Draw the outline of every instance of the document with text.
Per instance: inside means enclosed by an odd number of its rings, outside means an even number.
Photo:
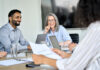
[[[45,44],[38,44],[32,43],[30,42],[31,47],[34,54],[40,54],[46,56],[50,58],[57,59],[62,59],[59,55],[55,53]]]
[[[32,59],[29,59],[24,58],[20,59],[17,59],[19,60],[13,59],[4,60],[0,61],[0,65],[5,66],[9,66],[13,65],[18,64],[29,62],[32,62]]]

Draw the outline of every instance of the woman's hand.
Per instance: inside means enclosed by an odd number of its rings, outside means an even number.
[[[35,64],[43,64],[43,63],[47,57],[46,57],[42,55],[32,54],[32,57]]]
[[[0,54],[0,58],[6,56],[7,54],[7,52],[1,51]]]
[[[32,57],[35,64],[45,64],[53,66],[53,67],[57,68],[56,64],[56,60],[54,59],[49,58],[42,55],[39,55],[33,54]]]
[[[48,33],[49,29],[50,31],[50,26],[48,26],[50,25],[46,26],[44,32],[45,34]]]
[[[71,43],[71,45],[70,43],[68,47],[71,52],[72,52],[73,48],[75,48],[77,44],[78,43]]]
[[[59,44],[60,46],[64,46],[64,42],[60,42]]]
[[[59,42],[59,45],[62,46],[67,46],[72,43],[70,42],[72,41],[68,40],[64,42]]]
[[[58,49],[53,48],[52,51],[54,52],[63,58],[67,58],[71,56],[71,54],[69,53],[67,53]]]

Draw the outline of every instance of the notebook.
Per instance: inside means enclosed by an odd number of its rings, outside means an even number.
[[[56,36],[49,36],[51,46],[54,48],[56,48],[61,50],[61,47],[60,47],[58,42],[56,38]]]
[[[46,35],[47,34],[39,34],[38,33],[37,38],[35,43],[38,44],[45,44],[46,42],[45,43]]]

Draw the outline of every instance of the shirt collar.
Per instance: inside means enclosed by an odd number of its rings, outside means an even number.
[[[52,32],[52,30],[50,30],[51,35],[55,35],[56,32]]]
[[[13,28],[9,22],[8,24],[7,24],[10,30],[13,31],[17,30],[17,26],[16,29]]]

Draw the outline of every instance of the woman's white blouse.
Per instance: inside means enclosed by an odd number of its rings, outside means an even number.
[[[59,70],[87,70],[90,69],[86,66],[92,67],[91,66],[93,63],[94,62],[91,63],[92,60],[94,60],[92,59],[96,57],[96,55],[100,54],[99,50],[100,52],[100,21],[96,21],[98,22],[91,23],[87,30],[87,33],[84,39],[78,44],[71,57],[66,59],[57,60],[57,62],[56,63]],[[92,70],[100,70],[100,69],[95,69],[97,68],[93,69],[93,67]],[[100,59],[98,62],[100,63]],[[99,59],[100,57],[100,56],[98,57]],[[96,61],[95,59],[94,63],[95,61]]]

